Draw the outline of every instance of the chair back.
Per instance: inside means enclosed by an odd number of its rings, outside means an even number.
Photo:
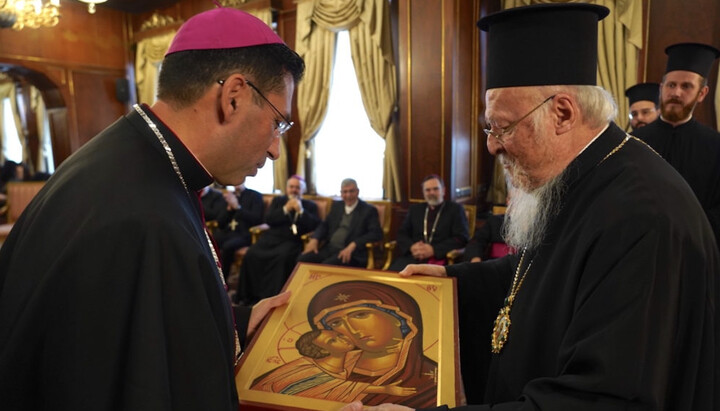
[[[377,209],[379,218],[383,233],[383,241],[389,241],[389,237],[390,233],[392,216],[392,202],[385,200],[372,200],[367,202],[372,205]]]
[[[502,215],[506,214],[507,206],[503,205],[494,205],[492,210],[492,214],[497,215]]]
[[[312,201],[317,205],[318,209],[318,213],[320,220],[324,220],[329,212],[332,205],[333,199],[329,197],[321,196],[308,195],[304,195],[303,198],[304,199]]]
[[[262,194],[265,214],[266,214],[273,200],[277,195],[273,194]]]
[[[468,221],[469,233],[471,239],[474,235],[476,226],[477,218],[477,207],[474,205],[463,204],[466,216]]]
[[[12,223],[16,221],[37,193],[41,190],[45,183],[43,180],[39,182],[8,182],[7,187],[7,204],[8,208],[7,213],[7,223]]]

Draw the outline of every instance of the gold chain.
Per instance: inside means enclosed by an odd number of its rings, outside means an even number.
[[[524,249],[518,264],[509,296],[505,300],[505,304],[500,310],[494,324],[491,341],[491,346],[492,352],[496,354],[500,352],[507,341],[511,324],[510,313],[514,300],[528,273],[531,267],[533,261],[532,259],[520,278],[520,271],[527,249]]]

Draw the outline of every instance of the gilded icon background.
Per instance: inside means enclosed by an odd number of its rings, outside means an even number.
[[[361,399],[366,405],[394,402],[416,408],[433,406],[439,403],[441,396],[453,396],[450,400],[443,398],[442,403],[454,403],[455,389],[454,292],[452,280],[427,277],[401,279],[396,274],[301,263],[286,287],[294,293],[288,306],[275,312],[247,352],[237,379],[240,397],[252,402],[265,402],[298,406],[298,400],[308,409],[333,409],[339,404]],[[451,352],[440,350],[443,345]]]

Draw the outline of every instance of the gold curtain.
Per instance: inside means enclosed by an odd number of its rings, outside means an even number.
[[[172,31],[164,34],[144,39],[138,43],[135,68],[136,74],[136,82],[138,93],[138,103],[145,103],[149,105],[153,104],[156,99],[157,82],[160,66],[166,52],[171,42],[175,35],[176,31]]]
[[[313,152],[312,141],[326,115],[337,31],[349,30],[352,55],[364,106],[372,127],[386,141],[383,186],[387,199],[397,201],[401,199],[400,180],[397,158],[397,131],[392,121],[397,99],[395,66],[392,52],[389,15],[389,6],[385,0],[299,0],[297,18],[296,50],[306,61],[306,74],[298,89],[298,112],[302,129],[302,136],[298,160],[298,174],[304,175],[307,151]]]
[[[389,6],[387,0],[365,0],[365,7],[360,15],[361,23],[354,26],[349,31],[353,60],[358,79],[363,103],[372,127],[385,141],[385,155],[383,181],[383,186],[387,199],[400,200],[401,196],[400,177],[397,148],[397,132],[392,116],[396,109],[397,92],[396,81],[396,72],[391,41],[389,14]]]
[[[251,14],[261,20],[269,26],[272,27],[272,10],[268,6],[264,8],[254,8],[242,9],[245,11],[250,14]]]
[[[34,167],[34,172],[47,172],[47,171],[44,159],[44,154],[45,144],[47,140],[49,131],[46,127],[46,118],[47,116],[45,103],[40,92],[37,88],[33,87],[31,89],[31,106],[34,112],[35,112],[39,145],[37,156],[33,163]]]

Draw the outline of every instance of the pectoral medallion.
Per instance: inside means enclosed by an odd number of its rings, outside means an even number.
[[[495,321],[492,336],[491,347],[492,353],[499,354],[507,340],[511,323],[510,316],[510,305],[506,305],[501,308]]]
[[[532,265],[532,259],[521,277],[519,277],[526,250],[523,250],[518,264],[516,270],[510,292],[498,314],[495,321],[491,337],[491,351],[495,354],[499,354],[507,341],[511,324],[510,313],[513,303],[518,292],[523,283],[526,276]]]
[[[297,226],[294,222],[292,225],[291,223],[291,230],[295,236],[296,235],[298,234]]]

